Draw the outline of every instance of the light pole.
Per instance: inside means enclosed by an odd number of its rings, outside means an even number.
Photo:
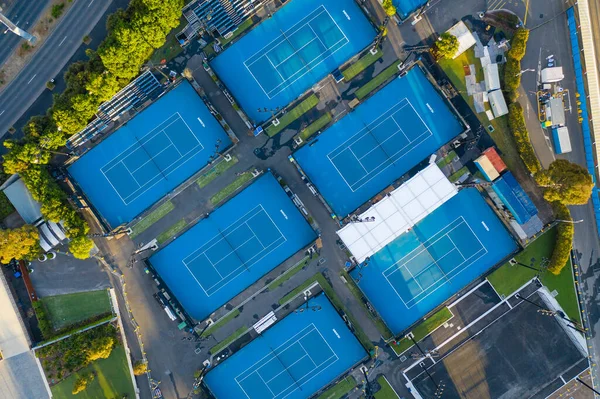
[[[570,220],[554,220],[557,222],[566,223],[575,224],[580,223],[585,221],[582,219],[581,219],[576,221]]]
[[[514,76],[518,77],[526,72],[535,72],[536,70],[531,68],[527,68],[529,69],[522,70]]]
[[[36,37],[26,31],[22,29],[17,26],[3,14],[0,12],[0,19],[0,23],[4,24],[7,28],[17,35],[22,37],[32,44],[32,45],[36,43],[37,39]],[[0,6],[0,11],[3,11],[2,10]]]

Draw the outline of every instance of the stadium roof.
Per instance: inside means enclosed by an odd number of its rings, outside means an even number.
[[[409,180],[373,206],[337,232],[338,235],[358,262],[362,262],[368,257],[376,253],[451,198],[459,191],[446,177],[436,164],[432,163]]]

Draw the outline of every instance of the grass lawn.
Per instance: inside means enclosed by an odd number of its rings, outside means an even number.
[[[383,52],[379,49],[374,55],[370,52],[369,52],[347,68],[342,71],[343,76],[346,81],[350,81],[352,79],[383,56]]]
[[[238,161],[237,157],[233,156],[232,155],[232,159],[228,162],[222,158],[216,165],[204,174],[197,179],[196,182],[199,186],[201,188],[206,186],[215,179],[237,163]]]
[[[418,342],[424,338],[437,328],[442,325],[453,316],[450,310],[446,306],[431,316],[418,325],[411,331],[414,337],[414,340]],[[400,340],[399,340],[397,345],[392,343],[391,346],[394,351],[398,354],[402,353],[413,346],[413,341],[404,337]]]
[[[4,193],[5,192],[0,192],[0,220],[4,219],[15,211],[14,207],[12,205]]]
[[[248,329],[247,327],[243,326],[242,326],[231,335],[224,340],[219,343],[209,350],[209,353],[214,355],[218,353],[224,349],[230,344],[233,342],[245,333]]]
[[[351,292],[357,300],[363,307],[365,311],[369,316],[379,331],[384,339],[387,340],[393,337],[393,333],[389,329],[381,318],[374,316],[371,312],[367,307],[363,299],[363,294],[350,275],[346,272],[342,270],[341,274],[345,279],[348,283],[346,285]]]
[[[462,168],[450,175],[448,179],[453,183],[459,180],[464,174],[469,173],[470,173],[469,169],[465,166],[462,167]]]
[[[580,321],[580,313],[575,290],[572,272],[572,266],[570,260],[558,276],[554,275],[547,271],[543,273],[541,280],[544,285],[548,288],[550,292],[555,290],[559,293],[555,298],[569,317],[576,320]],[[522,266],[506,263],[487,277],[488,280],[500,295],[507,296],[511,294],[535,276],[537,272]],[[552,228],[531,243],[521,252],[514,257],[518,262],[538,268],[540,268],[542,258],[550,258],[555,245],[556,235],[556,228]]]
[[[314,94],[313,94],[307,98],[279,118],[280,123],[276,126],[271,123],[265,130],[267,134],[271,137],[276,135],[301,116],[317,105],[319,101],[318,97]]]
[[[390,385],[388,381],[382,376],[377,377],[377,381],[381,387],[379,391],[374,394],[374,399],[400,399],[396,393]]]
[[[391,65],[382,71],[370,81],[366,84],[357,90],[355,94],[358,99],[361,100],[397,73],[398,73],[398,66],[402,61],[398,60]]]
[[[283,305],[291,299],[305,290],[314,283],[318,282],[321,287],[335,308],[341,313],[346,314],[354,328],[354,333],[365,349],[371,353],[374,351],[374,346],[357,322],[353,315],[347,312],[342,302],[322,273],[317,273],[279,300],[279,304]]]
[[[451,163],[457,156],[457,155],[454,150],[451,150],[447,155],[436,162],[437,166],[441,168]]]
[[[520,158],[512,135],[508,128],[508,118],[506,115],[495,119],[490,122],[484,112],[479,114],[475,112],[473,98],[467,95],[466,90],[465,73],[463,69],[464,65],[474,64],[476,68],[476,79],[478,83],[484,79],[483,71],[480,61],[475,57],[473,47],[454,60],[443,59],[438,62],[452,83],[471,108],[473,112],[478,118],[503,154],[502,158],[512,171],[518,170],[527,175],[529,174]],[[490,124],[495,130],[491,132],[487,128]]]
[[[202,337],[204,337],[208,336],[238,316],[241,312],[236,308],[224,317],[220,319],[215,323],[213,324],[202,333]]]
[[[220,40],[222,48],[223,47],[224,47],[232,41],[251,27],[252,27],[254,23],[253,22],[251,18],[248,18],[238,26],[236,30],[234,31],[230,37],[226,39],[222,38]]]
[[[233,194],[246,183],[253,179],[253,176],[251,172],[245,172],[239,176],[231,183],[222,190],[210,198],[210,202],[215,206],[222,202]]]
[[[172,237],[179,233],[181,231],[186,227],[188,223],[183,219],[174,224],[165,231],[158,235],[157,240],[158,244],[161,244],[167,241]]]
[[[337,399],[341,398],[348,393],[354,389],[357,385],[356,380],[351,376],[347,376],[332,387],[327,390],[317,397],[317,399]]]
[[[164,59],[166,64],[181,53],[183,49],[179,43],[175,36],[177,34],[183,30],[187,24],[187,20],[182,16],[180,20],[180,24],[167,35],[166,40],[163,46],[154,51],[153,55],[151,56],[150,61],[155,65],[163,63]]]
[[[291,278],[300,271],[301,271],[311,258],[310,256],[306,256],[302,259],[295,265],[289,269],[284,274],[280,276],[268,285],[268,290],[272,290],[278,287]]]
[[[128,398],[134,398],[135,396],[133,385],[131,379],[125,351],[122,346],[115,347],[110,356],[106,359],[100,359],[76,373],[70,376],[56,385],[51,387],[52,394],[55,399],[71,398],[84,399],[115,398],[123,398],[126,394]],[[86,390],[76,395],[71,394],[74,382],[81,374],[86,372],[94,372],[96,375],[94,381],[89,384]]]
[[[306,140],[317,132],[330,122],[332,118],[331,114],[328,112],[325,114],[301,131],[300,136],[303,140]]]
[[[131,238],[136,237],[167,214],[172,211],[175,207],[170,200],[161,205],[130,228],[132,231]]]
[[[41,299],[55,330],[61,329],[73,324],[104,314],[110,314],[112,310],[108,292],[107,290],[99,290],[86,292],[46,297]]]

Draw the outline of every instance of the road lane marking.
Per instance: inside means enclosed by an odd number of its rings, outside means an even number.
[[[30,84],[33,79],[38,75],[36,74],[34,74],[31,79],[26,83],[29,84]]]
[[[58,47],[60,47],[66,39],[67,37],[66,35],[59,44]]]
[[[89,8],[92,4],[94,1],[95,0],[91,0],[87,8]]]
[[[0,116],[5,113],[5,111],[4,109],[1,113],[0,111]]]

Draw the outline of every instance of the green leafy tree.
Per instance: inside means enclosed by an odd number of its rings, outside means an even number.
[[[89,258],[90,254],[94,244],[92,240],[85,236],[79,236],[72,238],[69,244],[69,249],[75,258],[81,259],[85,259]]]
[[[392,17],[397,13],[396,7],[393,4],[392,0],[383,0],[382,5],[383,8],[387,16]]]
[[[524,28],[519,28],[515,33],[511,42],[511,49],[508,51],[507,56],[516,60],[521,61],[524,57],[526,53],[526,49],[527,43],[529,36],[529,30]]]
[[[453,35],[447,32],[444,32],[435,43],[435,50],[439,58],[451,59],[456,53],[458,51],[459,45],[458,39]]]
[[[548,265],[548,270],[553,274],[558,275],[566,265],[568,262],[572,248],[574,233],[574,225],[568,221],[573,221],[568,207],[559,201],[556,201],[551,204],[554,212],[557,219],[565,221],[566,222],[559,222],[557,229],[557,236],[555,246],[552,253],[550,261]]]
[[[88,363],[92,362],[99,359],[105,359],[109,357],[116,343],[115,339],[111,336],[104,336],[96,339],[91,342],[88,349],[87,353],[87,357]]]
[[[82,392],[87,389],[88,384],[92,382],[95,378],[95,377],[94,373],[89,372],[91,373],[86,373],[78,377],[75,381],[73,386],[72,393],[73,395],[77,395],[78,393]]]
[[[134,363],[133,368],[134,375],[139,376],[145,374],[148,370],[148,363],[142,360],[139,360]]]
[[[544,198],[550,202],[558,201],[566,205],[582,205],[587,203],[591,195],[594,184],[591,176],[585,168],[579,165],[563,159],[559,159],[551,163],[549,168],[536,174],[535,178],[538,185],[544,188]]]
[[[520,103],[516,102],[509,105],[509,112],[508,121],[509,129],[514,137],[519,154],[525,165],[531,174],[539,172],[542,168],[530,140],[525,121],[523,109]]]
[[[37,229],[31,225],[26,225],[20,228],[12,229],[0,230],[0,262],[7,263],[12,259],[28,259],[35,256],[40,252],[39,241],[39,235]]]

